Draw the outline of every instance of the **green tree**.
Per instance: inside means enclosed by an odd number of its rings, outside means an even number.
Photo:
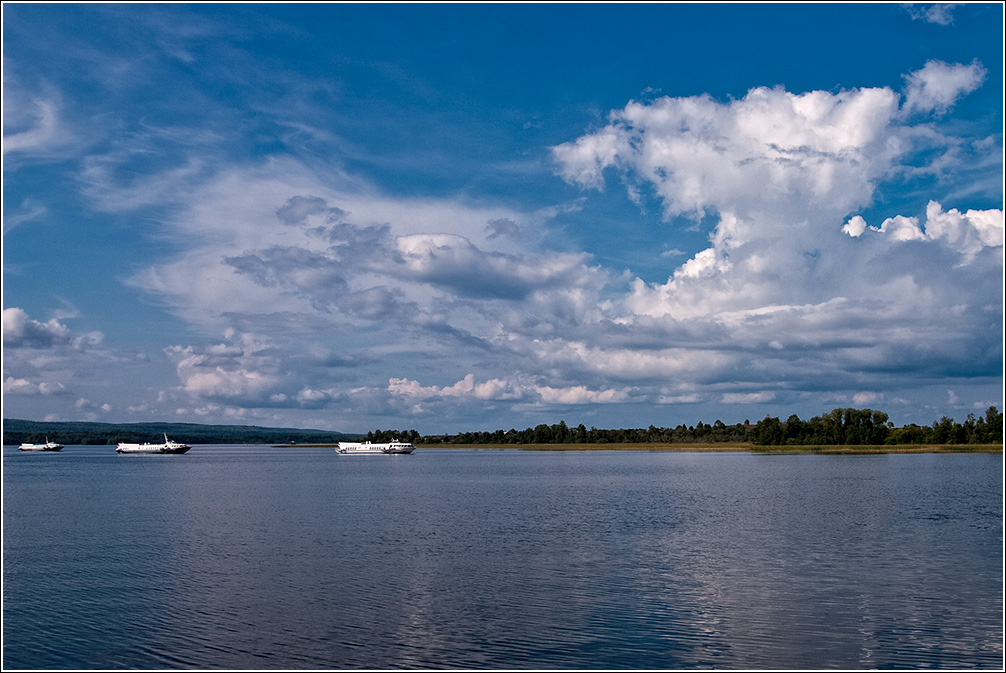
[[[985,423],[985,432],[984,443],[1003,443],[1003,433],[1004,429],[1003,422],[1003,414],[997,410],[996,406],[991,406],[986,410]]]
[[[939,421],[935,421],[932,426],[933,431],[932,436],[933,443],[946,444],[955,441],[956,437],[956,431],[954,419],[944,416]]]
[[[753,439],[754,443],[762,445],[777,445],[782,444],[785,437],[785,433],[782,424],[778,418],[766,416],[763,420],[758,422],[753,433]]]

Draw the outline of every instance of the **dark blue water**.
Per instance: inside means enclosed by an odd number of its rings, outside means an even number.
[[[340,668],[1001,668],[1003,664],[1003,463],[1001,454],[831,456],[724,453],[475,451],[418,449],[412,456],[338,456],[330,449],[198,446],[182,456],[121,456],[110,447],[68,447],[59,453],[26,453],[3,447],[3,669]]]

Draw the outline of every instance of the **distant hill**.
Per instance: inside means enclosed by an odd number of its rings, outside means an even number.
[[[3,445],[18,445],[24,442],[37,443],[49,440],[68,445],[112,445],[122,442],[136,442],[157,441],[165,433],[173,440],[190,444],[221,444],[248,443],[252,444],[327,443],[359,439],[359,435],[320,430],[292,428],[277,428],[236,425],[208,425],[188,423],[154,422],[121,424],[88,422],[44,422],[15,419],[3,419]]]

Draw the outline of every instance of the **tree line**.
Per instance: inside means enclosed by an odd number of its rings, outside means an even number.
[[[189,444],[300,443],[332,443],[356,438],[360,436],[319,430],[231,425],[208,425],[185,423],[160,423],[156,422],[120,424],[93,422],[48,422],[13,419],[3,419],[3,444],[40,443],[50,440],[67,445],[114,445],[120,442],[132,442],[161,441],[162,433],[167,433],[170,439]]]
[[[785,421],[769,416],[754,424],[749,421],[728,425],[717,419],[712,425],[700,422],[693,426],[659,427],[652,425],[644,429],[610,429],[586,428],[583,424],[573,427],[562,421],[553,425],[540,424],[532,428],[460,433],[455,435],[420,435],[417,431],[379,430],[368,432],[366,440],[380,443],[396,439],[424,445],[612,444],[681,443],[750,443],[758,445],[887,445],[910,444],[1003,444],[1003,414],[993,405],[982,418],[970,413],[962,424],[945,415],[928,427],[911,424],[896,428],[885,412],[868,409],[840,408],[805,421],[793,414]]]
[[[884,412],[866,409],[839,408],[805,422],[793,414],[784,422],[777,418],[767,417],[757,424],[751,434],[751,442],[762,445],[880,445],[923,444],[1001,444],[1003,440],[1003,414],[993,406],[987,409],[984,418],[969,414],[963,424],[945,416],[928,426],[910,424],[896,428]]]

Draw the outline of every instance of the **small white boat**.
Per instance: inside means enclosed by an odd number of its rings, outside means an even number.
[[[335,452],[345,455],[376,455],[399,454],[411,454],[416,448],[410,443],[406,442],[394,441],[387,443],[372,443],[368,441],[363,443],[347,442],[339,442]]]
[[[19,450],[24,451],[59,451],[63,449],[65,445],[49,441],[46,436],[46,444],[39,444],[23,443],[19,446]]]
[[[181,454],[186,452],[191,449],[191,446],[169,440],[164,433],[164,443],[160,444],[155,444],[145,443],[141,444],[131,443],[119,443],[116,449],[118,453],[166,454]]]

